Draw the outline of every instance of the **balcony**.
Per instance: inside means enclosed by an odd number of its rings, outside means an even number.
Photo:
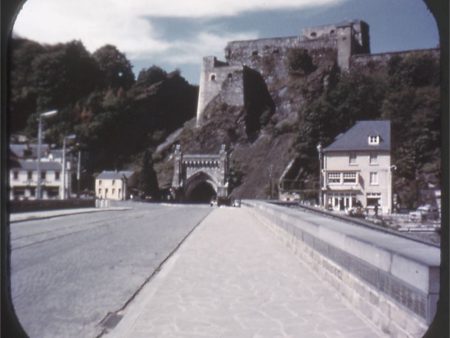
[[[364,181],[362,177],[358,171],[323,171],[324,185],[322,190],[345,191],[360,191],[364,190]]]

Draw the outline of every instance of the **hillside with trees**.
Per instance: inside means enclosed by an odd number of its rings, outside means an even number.
[[[184,152],[216,153],[222,143],[226,144],[231,153],[231,182],[233,197],[265,198],[276,193],[278,179],[291,160],[295,161],[289,178],[296,181],[301,188],[317,184],[318,174],[317,144],[328,145],[341,133],[348,129],[358,120],[389,119],[392,124],[392,162],[397,168],[394,174],[394,188],[403,206],[413,207],[424,201],[419,190],[440,185],[440,89],[439,60],[430,53],[392,56],[387,62],[352,68],[351,72],[340,72],[332,56],[322,54],[320,59],[304,50],[291,50],[286,61],[289,73],[265,94],[277,98],[271,105],[263,103],[271,101],[258,95],[248,95],[244,107],[227,106],[218,95],[207,107],[204,113],[209,119],[199,128],[194,127],[198,89],[187,82],[178,71],[167,72],[157,66],[142,70],[135,79],[131,65],[126,56],[113,46],[107,45],[90,54],[79,40],[55,45],[42,45],[26,39],[13,39],[9,122],[11,133],[26,133],[31,139],[36,137],[37,113],[55,109],[59,111],[57,116],[46,122],[45,141],[61,146],[64,135],[75,133],[81,146],[85,150],[86,188],[91,188],[94,174],[104,169],[136,169],[142,172],[142,188],[149,191],[157,191],[155,179],[161,189],[170,187],[173,165],[170,155],[174,144],[179,143]],[[289,115],[278,113],[280,105],[289,110]],[[267,61],[267,67],[276,63]]]
[[[81,42],[77,41],[53,45],[42,45],[26,39],[17,38],[12,40],[10,97],[9,112],[9,133],[23,133],[32,140],[36,139],[38,113],[56,109],[59,113],[54,117],[45,121],[45,142],[61,146],[63,137],[70,134],[77,134],[77,140],[85,155],[86,182],[82,186],[91,189],[94,174],[106,169],[140,168],[146,150],[152,150],[172,132],[195,115],[198,88],[187,83],[178,70],[169,73],[157,66],[142,70],[135,79],[131,64],[124,54],[115,47],[110,45],[103,46],[91,54],[85,48]]]

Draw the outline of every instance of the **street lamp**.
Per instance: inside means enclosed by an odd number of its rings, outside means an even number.
[[[63,138],[63,143],[62,158],[62,162],[63,182],[63,188],[62,199],[65,200],[66,198],[66,140],[75,139],[76,135],[72,134],[70,135],[68,135]]]
[[[47,118],[53,116],[57,114],[57,110],[53,110],[43,113],[39,114],[38,123],[38,137],[37,158],[37,180],[36,195],[36,199],[40,199],[42,198],[41,189],[41,172],[40,168],[41,154],[42,132],[42,120],[43,118]]]
[[[319,205],[321,208],[322,204],[322,147],[321,143],[319,143],[316,148],[317,148],[319,159],[319,191],[318,195],[319,201]]]

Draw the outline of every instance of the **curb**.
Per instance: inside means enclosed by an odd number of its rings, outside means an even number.
[[[37,214],[23,215],[24,216],[11,214],[9,219],[9,223],[16,223],[30,221],[55,218],[58,217],[68,216],[78,214],[91,213],[105,211],[121,211],[133,209],[130,207],[114,207],[112,208],[101,208],[84,210],[80,210],[72,212],[56,212],[53,214],[41,215]]]

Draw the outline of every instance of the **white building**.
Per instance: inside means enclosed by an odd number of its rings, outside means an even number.
[[[134,171],[104,171],[96,177],[95,184],[95,195],[97,199],[124,200],[128,198],[128,188],[131,180],[134,174]]]
[[[37,144],[11,144],[9,148],[10,152],[9,175],[10,200],[23,200],[27,199],[32,200],[36,199],[36,192],[38,177]],[[43,144],[41,147],[41,153],[40,168],[42,199],[63,199],[64,187],[66,191],[66,196],[70,196],[71,192],[71,180],[72,172],[71,157],[67,156],[65,171],[62,164],[62,149],[50,149],[49,145]]]
[[[326,207],[331,207],[335,210],[344,210],[359,205],[365,208],[374,209],[376,204],[380,213],[390,213],[392,209],[392,169],[390,152],[391,148],[390,121],[358,121],[355,125],[343,134],[339,135],[332,144],[323,149],[323,158],[321,183],[322,202]]]

